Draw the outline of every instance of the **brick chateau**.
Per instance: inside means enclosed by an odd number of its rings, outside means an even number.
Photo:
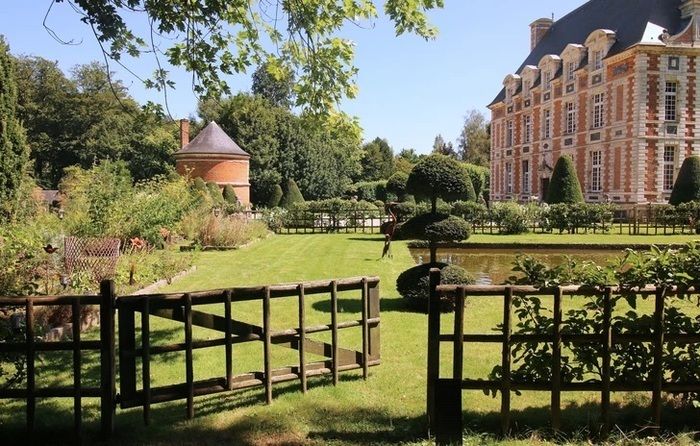
[[[524,201],[545,196],[554,165],[560,156],[567,154],[573,157],[584,195],[588,202],[611,202],[623,204],[657,203],[667,201],[677,173],[684,158],[700,151],[700,0],[592,0],[559,20],[539,19],[531,24],[531,53],[518,69],[505,77],[503,89],[489,107],[492,112],[491,201],[515,200]]]

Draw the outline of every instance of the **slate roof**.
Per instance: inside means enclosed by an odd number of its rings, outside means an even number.
[[[212,121],[188,144],[179,150],[175,155],[190,155],[195,154],[214,155],[218,154],[223,155],[231,155],[249,157],[251,156],[239,147],[237,143],[226,134],[216,122]]]
[[[584,44],[588,36],[597,29],[608,29],[615,32],[617,40],[607,55],[610,56],[621,52],[641,42],[648,24],[651,23],[667,30],[672,35],[677,34],[685,28],[688,22],[682,20],[679,8],[683,0],[591,0],[555,22],[539,43],[514,73],[518,73],[526,65],[537,65],[546,54],[560,55],[569,43]],[[504,88],[490,105],[503,101],[506,97]]]

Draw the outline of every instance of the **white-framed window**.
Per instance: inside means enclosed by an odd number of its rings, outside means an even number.
[[[512,194],[513,190],[513,174],[512,163],[510,162],[506,162],[505,165],[505,173],[504,177],[505,183],[505,192],[508,194]]]
[[[664,146],[663,163],[663,189],[666,193],[672,191],[675,181],[676,170],[676,166],[677,146]]]
[[[595,50],[594,52],[593,50],[593,70],[599,70],[603,68],[603,51],[599,50]]]
[[[512,120],[508,120],[506,124],[506,147],[511,147],[513,144],[513,122]]]
[[[532,138],[532,123],[531,116],[526,114],[523,118],[523,144],[527,144],[531,142]]]
[[[677,106],[678,86],[678,82],[666,82],[665,89],[665,102],[664,100],[665,108],[664,113],[665,117],[665,121],[677,121]]]
[[[546,92],[547,91],[551,90],[552,76],[552,75],[551,71],[545,71],[543,74],[543,88]]]
[[[591,179],[590,188],[591,192],[600,192],[602,189],[602,151],[598,150],[590,152],[591,158]]]
[[[552,120],[551,111],[550,109],[545,109],[543,112],[543,139],[550,139],[551,137]]]
[[[577,124],[576,107],[574,102],[567,102],[565,106],[565,134],[572,134],[576,132],[577,128]]]
[[[593,96],[593,114],[592,118],[593,124],[593,128],[600,128],[604,126],[604,105],[605,93],[598,93]]]
[[[525,194],[529,194],[531,189],[530,186],[530,177],[529,160],[523,160],[521,164],[522,164],[521,175],[522,180],[522,184],[521,193]]]
[[[572,61],[567,63],[566,67],[566,77],[567,81],[572,81],[575,79],[576,63]]]

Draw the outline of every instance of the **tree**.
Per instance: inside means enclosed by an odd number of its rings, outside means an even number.
[[[452,142],[445,142],[444,138],[439,133],[435,138],[433,145],[432,154],[440,154],[456,158],[457,154],[453,147]]]
[[[148,53],[157,58],[159,54],[165,55],[165,62],[177,67],[182,67],[193,73],[193,88],[198,93],[214,96],[230,92],[224,77],[236,73],[243,73],[251,65],[270,60],[296,74],[298,80],[296,91],[298,102],[314,112],[328,112],[345,97],[354,97],[357,89],[355,83],[357,69],[353,66],[354,42],[338,36],[347,22],[374,21],[378,16],[377,1],[308,0],[300,3],[281,0],[233,1],[207,1],[170,2],[139,0],[75,0],[71,2],[56,2],[81,11],[81,21],[90,26],[106,57],[124,63],[124,55],[135,57]],[[394,24],[397,35],[415,33],[427,39],[433,38],[438,31],[427,22],[426,11],[443,7],[443,0],[426,0],[407,2],[403,0],[386,0],[383,4],[385,13]],[[145,86],[161,91],[175,86],[157,59],[158,68],[150,78],[145,80]],[[150,23],[150,29],[142,35],[126,21],[128,16],[135,23]],[[278,22],[285,25],[284,33],[276,27]]]
[[[483,114],[477,110],[471,110],[467,114],[458,142],[459,157],[464,161],[473,164],[481,166],[488,167],[490,158],[490,125]]]
[[[286,71],[273,61],[260,64],[253,74],[252,79],[252,90],[253,94],[261,96],[269,101],[272,105],[289,109],[294,104],[293,97],[294,78],[293,74]]]
[[[685,159],[681,167],[673,187],[669,202],[672,205],[677,205],[688,202],[700,200],[700,157],[696,156],[690,156]]]
[[[469,196],[474,196],[474,191],[469,177],[458,161],[444,155],[435,154],[427,157],[416,165],[409,176],[407,183],[407,192],[413,195],[418,199],[426,199],[431,202],[433,214],[437,211],[437,202],[438,198],[448,201],[457,201]]]
[[[20,204],[21,191],[29,161],[29,147],[27,143],[25,131],[20,122],[17,115],[17,90],[15,66],[14,61],[9,52],[9,47],[0,36],[0,220],[11,220]]]
[[[563,155],[558,160],[555,166],[550,182],[547,199],[547,203],[551,204],[562,203],[583,203],[584,201],[580,185],[572,158],[567,155]]]
[[[363,181],[376,181],[386,179],[394,172],[394,162],[393,151],[386,139],[377,138],[363,146],[363,155],[360,162],[362,171],[358,180]]]
[[[281,201],[283,196],[283,192],[281,187],[278,183],[274,187],[267,206],[269,208],[274,208],[280,206]]]
[[[285,185],[284,190],[284,194],[281,200],[280,206],[286,209],[290,209],[295,203],[303,203],[304,199],[296,183],[293,179],[288,179]]]
[[[409,175],[404,172],[398,171],[391,176],[387,181],[386,188],[387,191],[396,195],[399,201],[404,201],[407,195],[407,184]]]
[[[490,173],[488,168],[476,165],[466,163],[462,165],[466,171],[469,176],[473,186],[477,201],[481,197],[483,197],[484,191],[489,187],[488,180]]]
[[[229,184],[228,184],[224,186],[223,191],[223,198],[226,203],[232,205],[234,205],[238,203],[238,199],[233,186]]]
[[[396,171],[400,171],[409,174],[414,166],[421,160],[421,156],[416,153],[414,149],[409,149],[403,148],[395,157],[394,162]]]

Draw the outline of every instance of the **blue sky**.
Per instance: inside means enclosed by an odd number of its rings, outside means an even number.
[[[393,26],[383,17],[363,29],[352,26],[346,27],[342,35],[356,41],[356,65],[358,70],[359,97],[342,105],[343,110],[360,118],[366,141],[378,136],[387,138],[396,152],[403,148],[413,148],[422,153],[430,151],[434,137],[440,133],[447,141],[456,141],[467,110],[478,109],[487,114],[486,106],[500,90],[503,77],[518,67],[529,51],[529,23],[540,17],[561,17],[586,2],[582,0],[501,0],[497,2],[478,0],[446,0],[444,9],[431,12],[431,21],[441,29],[437,40],[427,42],[415,36],[395,37]],[[74,45],[64,45],[56,41],[41,25],[51,0],[0,0],[0,31],[8,40],[13,53],[36,55],[58,61],[61,68],[67,71],[74,65],[102,59],[99,48],[90,31],[65,2],[54,5],[47,23],[63,40],[78,43]],[[190,87],[190,76],[183,71],[172,74],[178,89],[170,94],[170,109],[174,117],[195,116],[197,99]],[[113,67],[118,77],[124,80],[132,95],[142,103],[150,100],[162,103],[162,96],[156,92],[145,90],[137,79],[118,67]],[[146,58],[139,61],[127,61],[128,66],[139,74],[147,77],[154,70],[151,60]],[[234,91],[250,89],[249,76],[237,76],[228,81]],[[134,22],[136,28],[146,24]]]

